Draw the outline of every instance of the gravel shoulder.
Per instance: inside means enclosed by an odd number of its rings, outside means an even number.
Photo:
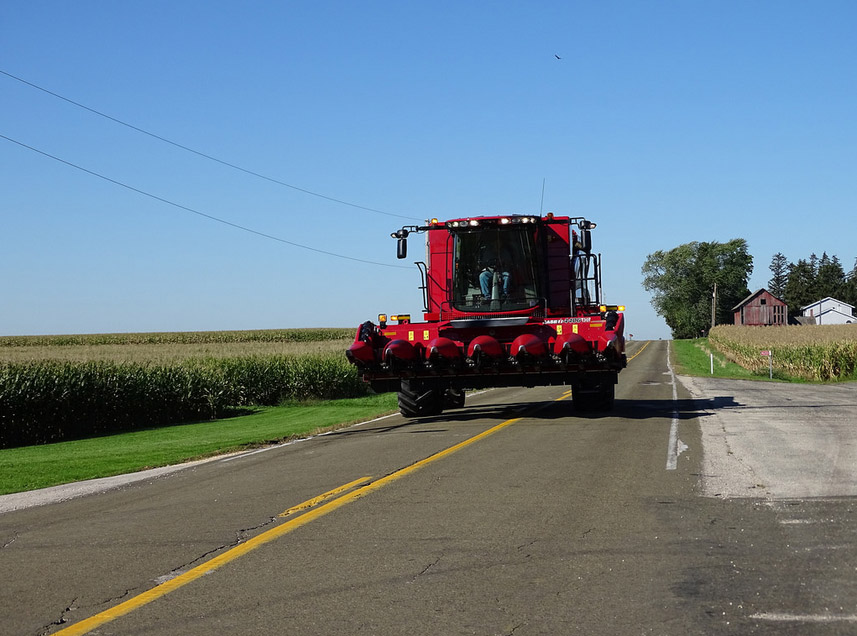
[[[698,412],[703,444],[702,494],[709,497],[787,499],[817,497],[857,496],[857,383],[818,385],[788,384],[683,376],[678,378],[700,407]]]

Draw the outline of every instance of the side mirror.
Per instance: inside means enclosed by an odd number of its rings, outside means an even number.
[[[582,237],[582,247],[584,252],[588,254],[590,253],[592,248],[592,244],[591,233],[589,229],[585,229],[581,231]]]
[[[410,233],[407,228],[403,228],[391,234],[391,237],[398,239],[397,246],[397,259],[403,259],[407,257],[407,237]]]

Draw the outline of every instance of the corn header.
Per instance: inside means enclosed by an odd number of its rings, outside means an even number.
[[[600,256],[593,253],[591,233],[596,224],[582,217],[542,216],[513,215],[472,217],[441,221],[434,219],[422,226],[405,226],[391,235],[397,240],[397,257],[407,259],[408,237],[416,233],[425,234],[425,260],[416,263],[421,274],[424,309],[423,322],[414,322],[409,315],[379,315],[376,323],[369,320],[360,326],[346,355],[376,392],[397,391],[400,412],[407,417],[429,416],[464,405],[465,390],[492,387],[570,385],[574,409],[583,411],[611,409],[619,371],[626,366],[623,307],[602,303]]]

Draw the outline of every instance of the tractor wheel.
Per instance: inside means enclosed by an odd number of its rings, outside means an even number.
[[[465,403],[465,390],[450,388],[445,391],[444,398],[444,408],[463,408]]]
[[[436,389],[427,389],[419,387],[413,387],[409,381],[403,379],[398,396],[398,404],[400,412],[404,417],[411,418],[430,416],[440,414],[444,407],[444,391]]]

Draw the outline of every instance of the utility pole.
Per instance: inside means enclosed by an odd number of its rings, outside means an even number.
[[[716,323],[716,313],[717,291],[717,284],[715,281],[712,297],[711,320],[711,328],[715,327]]]

